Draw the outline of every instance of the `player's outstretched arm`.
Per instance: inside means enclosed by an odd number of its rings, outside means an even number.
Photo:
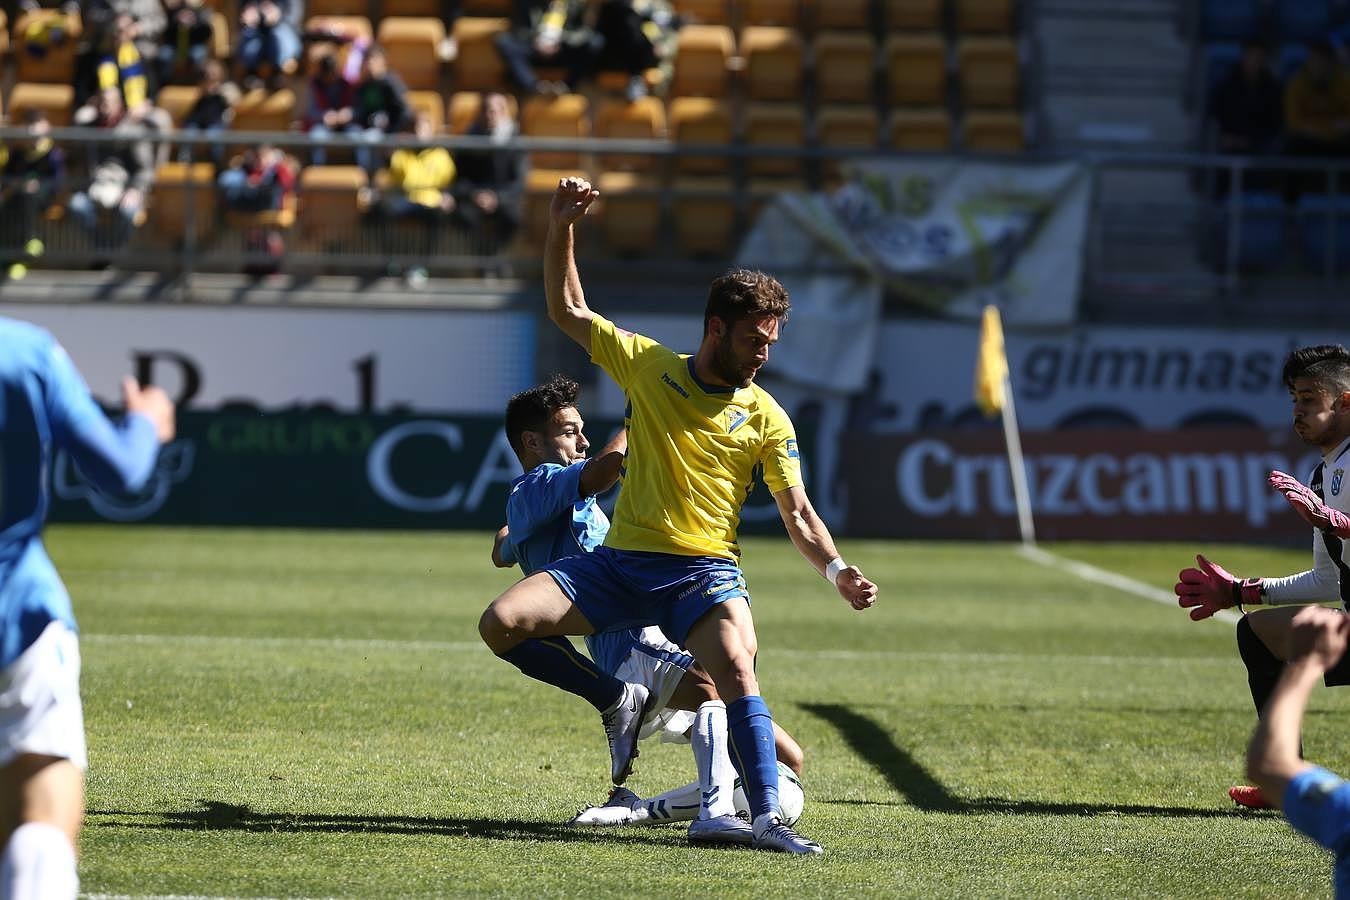
[[[1277,801],[1284,797],[1289,781],[1311,765],[1300,758],[1299,747],[1302,718],[1310,693],[1326,671],[1337,664],[1345,652],[1350,631],[1350,617],[1339,611],[1313,605],[1300,611],[1291,622],[1292,654],[1269,700],[1249,743],[1247,758],[1247,774],[1267,798]]]
[[[604,492],[614,485],[622,474],[623,466],[626,457],[627,433],[625,428],[621,428],[616,434],[599,452],[588,459],[582,471],[579,482],[579,489],[582,496],[593,496]]]
[[[1190,617],[1197,621],[1212,616],[1220,610],[1237,605],[1260,605],[1264,600],[1263,580],[1259,578],[1238,579],[1220,566],[1197,554],[1198,568],[1188,568],[1180,571],[1174,589],[1181,607],[1190,609]]]
[[[550,205],[549,223],[544,252],[544,279],[549,318],[589,353],[590,349],[590,323],[593,315],[586,304],[575,260],[573,226],[584,215],[599,194],[585,179],[569,177],[561,180]]]
[[[840,557],[827,527],[815,511],[804,489],[798,486],[785,489],[774,494],[779,511],[793,544],[814,568],[834,585],[840,594],[856,610],[867,609],[875,603],[878,587],[865,577],[857,566],[846,565]]]

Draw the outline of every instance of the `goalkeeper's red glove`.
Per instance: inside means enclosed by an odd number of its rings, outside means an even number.
[[[1196,556],[1199,569],[1188,568],[1179,572],[1179,582],[1174,589],[1181,607],[1190,609],[1190,617],[1197,621],[1214,615],[1217,611],[1237,605],[1260,605],[1262,579],[1252,578],[1240,580],[1200,555]]]
[[[1326,505],[1319,496],[1292,476],[1274,469],[1269,475],[1268,482],[1272,488],[1282,493],[1296,513],[1314,528],[1321,530],[1331,530],[1337,537],[1350,538],[1350,518],[1343,513]]]

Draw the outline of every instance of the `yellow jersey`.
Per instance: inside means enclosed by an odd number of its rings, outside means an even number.
[[[793,426],[785,411],[758,385],[741,388],[706,385],[694,373],[692,356],[677,353],[644,336],[632,334],[596,314],[590,329],[590,357],[618,383],[627,396],[628,451],[615,516],[604,544],[623,550],[738,559],[737,532],[741,508],[752,487],[755,470],[762,467],[763,479],[773,494],[802,484],[799,454]]]

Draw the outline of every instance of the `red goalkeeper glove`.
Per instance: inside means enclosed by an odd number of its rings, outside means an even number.
[[[1337,537],[1350,538],[1350,517],[1339,511],[1327,506],[1318,495],[1291,475],[1275,470],[1270,472],[1268,482],[1272,488],[1282,493],[1296,513],[1309,524],[1319,530],[1331,530]]]
[[[1255,578],[1239,580],[1219,566],[1200,555],[1196,556],[1199,569],[1188,568],[1179,572],[1179,582],[1174,589],[1181,607],[1190,609],[1190,617],[1197,621],[1214,615],[1217,611],[1237,605],[1260,605],[1262,580]]]

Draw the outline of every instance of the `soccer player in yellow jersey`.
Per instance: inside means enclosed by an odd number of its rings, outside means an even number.
[[[613,628],[658,625],[670,639],[688,648],[711,676],[727,706],[732,758],[747,788],[755,848],[799,854],[821,854],[822,846],[795,833],[779,818],[773,721],[759,691],[754,665],[757,644],[747,587],[738,566],[737,525],[756,468],[761,468],[794,545],[854,609],[865,610],[874,604],[878,588],[855,567],[845,564],[803,489],[795,434],[787,414],[755,381],[790,307],[786,290],[766,274],[737,269],[713,281],[709,292],[702,342],[694,356],[676,353],[647,338],[627,332],[587,308],[573,254],[573,227],[599,195],[584,179],[563,179],[551,203],[544,272],[549,317],[622,387],[627,396],[628,454],[616,513],[603,547],[552,563],[495,598],[480,620],[480,634],[492,651],[535,678],[582,696],[602,712],[610,739],[616,784],[627,776],[648,697],[639,687],[618,682],[556,640],[563,635],[586,635]]]

